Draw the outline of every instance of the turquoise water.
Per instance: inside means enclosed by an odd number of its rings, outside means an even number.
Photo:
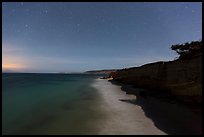
[[[2,76],[2,133],[5,134],[93,134],[97,133],[97,126],[94,125],[99,121],[103,115],[97,108],[97,104],[100,99],[100,97],[94,88],[90,86],[94,79],[101,77],[97,75],[75,74],[39,74],[7,73],[3,73]]]

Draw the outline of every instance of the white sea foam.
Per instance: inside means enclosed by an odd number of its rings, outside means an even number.
[[[133,104],[120,101],[120,99],[133,99],[137,98],[133,95],[127,95],[126,93],[121,90],[121,86],[111,84],[111,83],[106,80],[98,79],[96,79],[92,86],[98,90],[102,97],[102,102],[101,100],[100,106],[101,110],[105,112],[107,116],[102,122],[98,124],[100,129],[98,134],[133,134],[142,135],[147,134],[145,135],[151,134],[155,134],[153,135],[160,134],[167,134],[155,127],[154,124],[151,119],[147,118],[144,113],[141,107]]]

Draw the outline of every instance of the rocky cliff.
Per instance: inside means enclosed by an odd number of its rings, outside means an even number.
[[[128,84],[132,84],[137,87],[149,89],[156,91],[161,91],[171,93],[171,94],[183,99],[191,97],[191,101],[200,102],[202,101],[202,53],[191,58],[183,60],[178,59],[178,60],[171,61],[167,62],[157,62],[149,64],[143,65],[143,66],[125,69],[119,70],[114,73],[114,75],[112,74],[113,79],[120,82]]]

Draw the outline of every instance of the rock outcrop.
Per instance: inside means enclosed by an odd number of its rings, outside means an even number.
[[[131,84],[135,86],[136,87],[154,90],[155,92],[158,91],[169,93],[176,96],[179,99],[184,101],[188,101],[200,103],[202,102],[202,53],[191,58],[190,58],[182,60],[178,59],[173,61],[163,62],[157,62],[148,64],[138,67],[131,68],[119,70],[115,72],[110,75],[113,79],[122,83]]]

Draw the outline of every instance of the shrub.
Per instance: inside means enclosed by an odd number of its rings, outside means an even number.
[[[176,51],[180,56],[179,55],[179,59],[184,59],[197,55],[202,53],[202,40],[200,41],[193,41],[189,43],[188,42],[183,44],[179,44],[173,45],[172,44],[171,49]]]

